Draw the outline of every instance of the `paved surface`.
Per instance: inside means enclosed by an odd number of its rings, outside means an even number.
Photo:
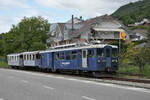
[[[49,75],[42,73],[31,72],[21,71],[6,69],[0,69],[0,100],[150,100],[150,90],[139,88],[130,87],[104,83],[100,83],[91,81],[76,79],[77,78],[66,77],[58,75],[55,76],[50,74]]]

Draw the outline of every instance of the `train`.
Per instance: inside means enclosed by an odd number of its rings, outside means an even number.
[[[55,72],[60,71],[58,72],[64,71],[81,72],[99,73],[104,72],[116,72],[118,69],[118,47],[113,45],[103,44],[95,44],[93,45],[89,45],[79,46],[71,45],[57,46],[52,48],[48,50],[40,51],[24,52],[20,53],[10,54],[7,55],[8,65],[12,67],[13,68],[23,69],[26,68],[33,68],[43,70],[48,70],[52,72]]]

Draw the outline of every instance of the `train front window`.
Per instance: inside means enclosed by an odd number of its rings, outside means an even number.
[[[104,55],[104,49],[102,48],[98,48],[97,51],[97,56],[99,57],[103,57]]]
[[[106,57],[110,57],[110,49],[108,47],[106,50]]]
[[[117,50],[118,49],[114,48],[112,50],[112,57],[117,57]]]

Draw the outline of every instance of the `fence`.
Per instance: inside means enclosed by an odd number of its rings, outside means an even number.
[[[7,59],[4,57],[0,57],[0,62],[7,62]]]
[[[0,67],[7,67],[9,65],[7,63],[7,59],[4,57],[0,57]]]

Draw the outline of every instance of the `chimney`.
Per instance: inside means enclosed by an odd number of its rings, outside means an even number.
[[[80,16],[80,20],[82,20],[82,16]]]
[[[74,15],[72,15],[72,32],[74,28]]]

